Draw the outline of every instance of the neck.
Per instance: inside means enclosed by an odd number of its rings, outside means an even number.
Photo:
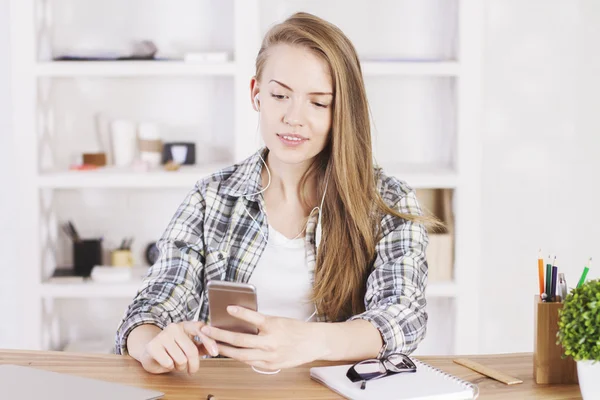
[[[300,181],[313,160],[309,160],[296,164],[288,164],[280,161],[269,152],[267,156],[266,163],[269,169],[271,176],[271,182],[267,192],[282,199],[285,202],[299,202],[299,197]],[[262,182],[264,188],[268,183],[269,177],[265,168],[262,169]],[[314,180],[310,179],[306,184],[314,186]]]

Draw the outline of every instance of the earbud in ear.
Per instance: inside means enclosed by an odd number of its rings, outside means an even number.
[[[254,98],[254,100],[255,106],[257,110],[260,110],[259,103],[259,98],[258,100],[259,94],[257,93]]]

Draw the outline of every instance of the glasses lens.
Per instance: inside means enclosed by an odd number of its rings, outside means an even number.
[[[358,364],[354,367],[355,371],[364,379],[369,379],[382,374],[385,374],[386,371],[385,368],[381,362],[377,360],[368,360]]]
[[[411,360],[407,356],[399,354],[391,354],[388,358],[386,365],[393,371],[398,372],[415,369],[415,367]]]

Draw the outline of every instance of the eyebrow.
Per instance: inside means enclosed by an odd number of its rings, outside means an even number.
[[[293,89],[287,85],[283,83],[273,79],[268,82],[274,82],[293,92]],[[333,93],[329,92],[311,92],[310,95],[329,95],[333,96]]]

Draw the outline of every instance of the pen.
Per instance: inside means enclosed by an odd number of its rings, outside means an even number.
[[[69,222],[63,224],[62,226],[63,230],[68,237],[74,242],[79,242],[80,240],[79,236],[73,224],[69,221]]]
[[[550,297],[551,297],[550,301],[554,302],[556,301],[556,297],[557,279],[558,270],[557,266],[552,265],[552,277],[551,286]]]
[[[558,292],[559,292],[561,297],[561,301],[564,301],[567,295],[567,285],[564,273],[560,273],[559,276],[558,288]]]
[[[76,242],[79,242],[80,240],[79,234],[75,228],[75,227],[71,221],[68,221],[68,225],[70,230],[71,230],[73,236],[73,240]]]
[[[577,285],[577,288],[579,288],[585,281],[587,274],[589,270],[589,266],[591,265],[592,258],[590,258],[588,262],[588,266],[585,266],[583,272]]]
[[[546,263],[546,288],[544,292],[545,294],[546,292],[546,301],[551,301],[550,294],[550,286],[552,282],[552,264],[548,263],[547,265]],[[553,256],[548,256],[548,260],[549,258]]]
[[[75,241],[75,239],[73,235],[72,231],[69,227],[68,224],[63,224],[62,227],[63,230],[66,235],[73,241]]]
[[[542,254],[540,248],[538,255],[538,272],[539,284],[540,298],[544,292],[544,273],[543,268],[544,270],[543,263],[543,259]]]

